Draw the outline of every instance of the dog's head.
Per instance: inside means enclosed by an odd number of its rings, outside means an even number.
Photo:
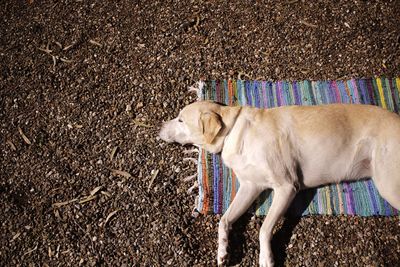
[[[222,144],[216,144],[225,136],[227,121],[229,125],[229,115],[227,111],[228,108],[216,103],[208,101],[201,101],[190,104],[183,109],[176,118],[164,123],[162,127],[159,135],[161,139],[167,142],[176,142],[182,144],[194,144],[205,148],[211,152],[219,152]]]

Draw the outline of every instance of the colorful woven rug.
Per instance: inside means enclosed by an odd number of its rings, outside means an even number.
[[[377,105],[398,113],[400,105],[400,78],[395,79],[378,78],[374,79],[355,79],[344,81],[319,81],[313,82],[309,81],[289,82],[282,81],[276,82],[235,80],[213,81],[205,82],[200,91],[200,100],[212,100],[229,105],[245,105],[266,108],[289,105],[313,105],[329,103],[357,103]],[[289,209],[288,214],[293,216],[316,214],[338,215],[338,214],[367,216],[378,215],[399,215],[399,212],[389,205],[379,194],[372,181],[368,180],[330,185],[300,192]],[[212,213],[221,214],[226,210],[233,199],[240,185],[237,180],[234,173],[223,164],[220,155],[212,154],[200,150],[198,169],[199,196],[197,208],[201,213]],[[264,192],[259,198],[252,209],[257,215],[263,215],[267,213],[272,200],[273,193]]]

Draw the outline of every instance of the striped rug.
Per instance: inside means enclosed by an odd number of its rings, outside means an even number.
[[[357,103],[377,105],[398,113],[400,105],[400,78],[394,79],[377,78],[373,79],[355,79],[344,81],[301,81],[291,82],[281,81],[277,82],[233,80],[213,81],[205,82],[200,91],[200,100],[214,100],[229,105],[243,105],[266,108],[289,105],[315,105],[329,103]],[[339,214],[368,216],[377,215],[391,216],[400,214],[384,200],[380,196],[370,179],[351,183],[347,182],[321,187],[317,189],[302,191],[296,198],[288,211],[289,215],[297,216],[301,215],[320,214],[335,215]],[[234,173],[223,164],[220,155],[212,154],[200,150],[198,169],[199,197],[197,207],[198,211],[205,214],[212,213],[221,214],[226,210],[233,199],[240,185],[237,180]],[[259,215],[267,214],[274,193],[265,192],[255,203],[252,211]]]

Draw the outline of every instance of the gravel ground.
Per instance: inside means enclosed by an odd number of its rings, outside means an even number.
[[[200,79],[215,79],[241,76],[247,79],[332,79],[381,75],[391,76],[400,75],[400,1],[271,1],[252,3],[248,1],[77,1],[0,1],[0,196],[1,235],[0,240],[0,266],[215,266],[218,215],[191,217],[195,197],[186,192],[191,185],[181,180],[197,170],[192,162],[182,162],[183,147],[161,144],[156,137],[160,123],[175,116],[180,108],[195,100],[186,89]],[[273,243],[278,266],[400,266],[400,233],[399,218],[376,218],[314,216],[303,218],[288,218],[277,227]],[[256,266],[258,257],[258,232],[263,219],[246,215],[233,227],[230,265]]]

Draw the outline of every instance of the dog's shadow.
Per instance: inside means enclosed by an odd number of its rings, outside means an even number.
[[[301,215],[307,208],[316,194],[317,189],[313,188],[313,189],[304,190],[298,194],[293,201],[286,214],[283,224],[280,228],[273,236],[271,245],[273,252],[275,262],[275,266],[283,266],[287,256],[286,252],[286,248],[288,245],[294,229],[301,220]],[[236,223],[233,224],[232,231],[230,231],[229,242],[229,252],[230,258],[228,266],[234,266],[240,264],[244,256],[244,252],[246,250],[245,238],[244,233],[250,220],[253,215],[249,213],[245,213]],[[261,195],[261,204],[268,198],[270,192]],[[264,221],[265,217],[262,218]]]

